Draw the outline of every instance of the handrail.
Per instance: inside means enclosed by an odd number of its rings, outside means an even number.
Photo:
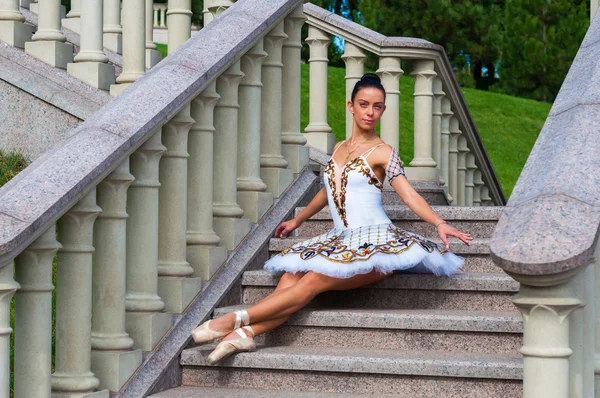
[[[74,135],[47,152],[0,189],[0,264],[5,265],[35,240],[133,152],[137,148],[153,135],[155,131],[175,115],[232,64],[275,24],[301,3],[295,0],[272,0],[268,7],[258,7],[249,0],[240,0],[234,10],[230,10],[205,28],[76,129]],[[264,24],[265,18],[274,23]],[[232,31],[231,26],[239,27]]]
[[[403,37],[388,37],[371,30],[312,4],[304,4],[304,11],[308,19],[307,23],[316,27],[327,33],[340,37],[357,46],[380,56],[394,56],[406,59],[430,59],[435,61],[436,70],[446,84],[445,91],[454,105],[453,112],[459,120],[461,128],[473,146],[472,150],[481,165],[484,179],[489,182],[490,196],[495,204],[503,205],[507,202],[501,186],[472,117],[443,47],[422,39]]]
[[[490,248],[494,262],[511,274],[529,276],[564,274],[592,263],[598,238],[600,223],[600,173],[598,123],[600,119],[600,102],[597,95],[600,85],[597,78],[600,72],[599,56],[600,52],[600,14],[596,14],[593,21],[554,103],[547,119],[526,163],[492,238]]]

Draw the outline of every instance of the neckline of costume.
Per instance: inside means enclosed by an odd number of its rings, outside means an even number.
[[[349,164],[355,161],[360,158],[362,158],[364,162],[370,170],[379,183],[383,185],[383,184],[377,176],[373,169],[370,165],[367,159],[367,158],[364,157],[364,153],[348,161],[342,166],[340,167],[334,159],[332,154],[332,156],[330,160],[335,167],[335,168],[339,170],[343,173]],[[334,173],[335,174],[335,170]],[[335,175],[334,176],[335,179]]]

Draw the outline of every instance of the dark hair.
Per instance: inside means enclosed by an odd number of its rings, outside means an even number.
[[[351,101],[354,102],[355,97],[358,92],[362,89],[372,87],[378,89],[382,91],[384,96],[384,102],[386,95],[385,90],[381,83],[381,79],[376,74],[370,73],[365,73],[361,78],[355,85],[352,92],[351,97]]]

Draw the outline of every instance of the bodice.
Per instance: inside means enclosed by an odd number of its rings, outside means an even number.
[[[382,199],[383,184],[377,177],[367,161],[365,156],[361,155],[341,166],[337,165],[332,157],[329,161],[323,175],[328,199],[328,203],[334,223],[334,228],[355,228],[368,225],[385,224],[391,223],[383,208]]]

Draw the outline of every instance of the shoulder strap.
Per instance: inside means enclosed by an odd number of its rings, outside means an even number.
[[[377,148],[382,145],[384,145],[384,143],[381,143],[371,148],[365,152],[364,151],[363,155],[365,159]]]
[[[342,146],[343,142],[345,142],[345,140],[341,142],[333,152],[331,156],[333,159],[333,157],[339,148]]]

